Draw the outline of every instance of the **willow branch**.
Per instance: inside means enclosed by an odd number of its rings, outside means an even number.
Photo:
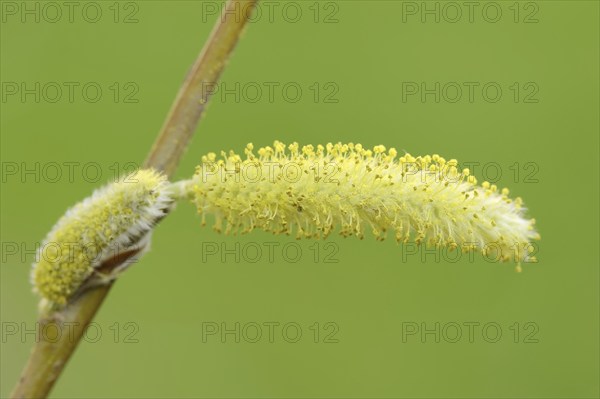
[[[228,59],[238,40],[257,0],[233,1],[229,0],[226,5],[218,22],[213,30],[209,39],[192,68],[186,80],[180,90],[161,131],[145,163],[146,167],[153,167],[170,175],[175,169],[192,136],[194,131]]]
[[[212,89],[218,80],[246,25],[257,0],[228,0],[205,45],[183,83],[161,130],[143,166],[163,171],[167,176],[172,175],[190,141],[212,93]],[[39,341],[35,343],[27,363],[16,386],[11,394],[11,398],[46,398],[81,339],[88,326],[108,294],[113,283],[105,285],[89,289],[74,299],[62,310],[46,314],[41,314],[37,324]],[[50,335],[47,331],[59,331],[60,335]],[[112,265],[102,265],[104,269]]]

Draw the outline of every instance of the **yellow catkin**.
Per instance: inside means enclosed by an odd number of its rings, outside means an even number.
[[[118,181],[97,190],[92,195],[69,209],[48,234],[41,246],[31,273],[31,280],[35,291],[48,303],[60,306],[66,304],[68,300],[104,260],[136,244],[141,250],[147,244],[148,234],[156,222],[166,214],[173,202],[167,190],[168,184],[165,177],[152,170],[140,170]]]
[[[356,236],[362,239],[367,229],[378,239],[383,240],[389,232],[400,242],[411,241],[461,249],[494,252],[499,260],[528,261],[529,244],[540,237],[534,229],[534,220],[525,218],[521,199],[509,199],[507,189],[500,190],[486,181],[479,185],[468,169],[459,170],[457,159],[446,160],[438,154],[415,157],[407,153],[399,157],[395,149],[379,145],[367,150],[361,144],[343,143],[301,147],[297,142],[287,145],[275,140],[274,145],[258,149],[255,155],[253,144],[248,144],[242,157],[232,151],[218,159],[215,153],[206,154],[186,188],[204,221],[206,213],[215,216],[215,230],[227,233],[244,233],[259,229],[279,234],[295,234],[297,238],[325,238],[337,227],[341,236]]]

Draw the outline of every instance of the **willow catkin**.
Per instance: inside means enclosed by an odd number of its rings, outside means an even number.
[[[408,153],[398,158],[397,150],[379,145],[370,150],[354,143],[299,146],[297,142],[287,146],[277,140],[272,147],[260,148],[255,155],[252,144],[248,144],[242,157],[232,151],[218,159],[214,152],[204,156],[193,177],[187,184],[186,189],[204,221],[207,214],[215,215],[215,230],[227,233],[244,233],[259,229],[279,234],[295,234],[297,238],[326,238],[337,226],[341,235],[363,238],[365,230],[370,230],[376,238],[383,240],[389,232],[400,242],[426,243],[456,249],[494,252],[499,260],[528,261],[530,243],[540,237],[534,229],[534,219],[526,219],[522,199],[510,199],[508,189],[501,190],[485,181],[480,186],[467,169],[459,170],[456,159],[447,160],[438,155],[414,157]]]
[[[91,277],[95,270],[108,259],[126,251],[137,252],[138,256],[147,246],[151,229],[170,209],[173,202],[164,176],[152,170],[140,170],[126,176],[117,182],[98,189],[89,197],[72,207],[56,224],[42,243],[31,272],[31,280],[35,290],[43,299],[46,304],[57,306],[65,305],[70,297]],[[125,262],[107,276],[97,276],[106,279],[111,279],[129,263]]]
[[[61,218],[44,240],[31,273],[34,290],[42,296],[44,305],[63,306],[83,286],[110,281],[146,249],[151,231],[155,224],[170,211],[175,200],[185,196],[192,199],[204,219],[207,214],[214,215],[216,230],[228,233],[244,233],[259,229],[279,234],[295,234],[297,238],[325,238],[337,229],[341,235],[363,238],[367,229],[380,241],[391,233],[399,243],[411,241],[466,251],[479,250],[500,260],[531,261],[530,244],[540,236],[534,229],[534,219],[526,219],[522,199],[509,199],[508,192],[484,181],[480,186],[467,169],[459,170],[456,159],[446,160],[438,155],[413,157],[409,154],[398,157],[397,150],[379,145],[370,150],[358,144],[332,144],[300,147],[297,142],[286,146],[277,140],[272,147],[261,148],[254,155],[252,143],[247,145],[244,158],[232,151],[218,159],[214,153],[204,156],[192,180],[169,184],[164,176],[152,170],[141,170],[94,192],[92,196],[75,205]],[[106,272],[100,267],[116,259],[116,265]]]

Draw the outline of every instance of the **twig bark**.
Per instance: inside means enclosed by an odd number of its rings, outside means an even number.
[[[161,131],[144,165],[163,171],[168,175],[173,173],[193,134],[195,129],[230,55],[243,31],[257,0],[233,1],[229,0],[223,10],[220,19],[215,26],[206,44],[192,68],[180,90]]]
[[[257,0],[228,0],[206,43],[181,87],[164,124],[143,167],[158,169],[169,176],[174,172],[195,130],[212,93],[211,89],[221,74],[231,53],[235,47],[254,8]],[[88,289],[61,310],[48,314],[41,314],[38,321],[39,341],[35,343],[27,363],[16,386],[11,394],[11,398],[46,398],[81,339],[88,326],[109,292],[113,283]],[[49,336],[53,328],[62,334]]]

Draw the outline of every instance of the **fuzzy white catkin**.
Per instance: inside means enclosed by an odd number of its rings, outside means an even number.
[[[532,241],[540,238],[534,227],[535,220],[526,218],[522,200],[509,198],[507,189],[501,190],[485,181],[480,186],[467,169],[459,170],[456,159],[447,160],[438,155],[413,157],[409,153],[397,158],[397,150],[380,145],[368,150],[359,144],[343,143],[300,147],[297,142],[287,146],[277,140],[272,147],[260,148],[255,156],[252,144],[248,144],[243,158],[232,151],[218,159],[214,152],[204,156],[192,180],[187,183],[186,189],[205,222],[205,214],[215,215],[215,230],[228,233],[249,232],[256,228],[279,234],[295,234],[299,238],[325,238],[338,226],[340,235],[363,238],[365,230],[370,230],[376,238],[383,240],[390,231],[398,242],[426,243],[465,251],[480,250],[500,260],[531,261],[529,254]]]
[[[31,272],[31,279],[35,292],[41,295],[45,303],[55,307],[65,305],[70,297],[91,277],[97,267],[110,258],[129,250],[142,252],[147,246],[151,229],[171,208],[173,202],[166,177],[152,170],[146,169],[129,174],[117,182],[98,189],[89,197],[72,207],[54,226],[41,245]],[[103,276],[108,279],[115,276]]]

